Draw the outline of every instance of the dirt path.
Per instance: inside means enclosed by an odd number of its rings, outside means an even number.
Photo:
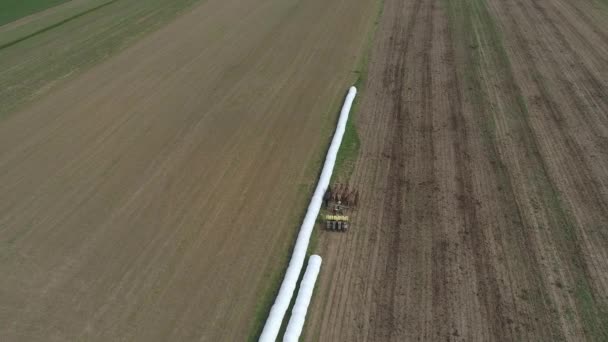
[[[353,229],[347,234],[322,233],[320,253],[325,259],[306,334],[309,341],[385,341],[426,340],[449,341],[526,340],[603,340],[608,337],[607,236],[603,228],[608,225],[608,171],[606,106],[608,97],[606,47],[607,21],[600,21],[590,2],[460,1],[421,0],[408,2],[386,0],[369,70],[369,79],[357,120],[362,148],[351,182],[360,189],[362,206],[355,215]]]
[[[321,130],[335,119],[331,110],[355,76],[351,73],[371,22],[374,1],[210,0],[106,62],[91,69],[27,108],[0,121],[0,332],[2,341],[67,341],[87,340],[238,341],[246,339],[252,327],[260,297],[269,290],[271,276],[283,267],[309,187],[314,185],[316,171],[309,165],[316,165],[331,132]]]

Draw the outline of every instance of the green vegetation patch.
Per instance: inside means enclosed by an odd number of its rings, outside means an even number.
[[[338,152],[332,178],[332,182],[347,182],[353,172],[361,144],[356,125],[356,115],[360,106],[360,100],[364,93],[367,80],[369,61],[371,57],[373,42],[384,7],[384,0],[378,0],[376,14],[372,29],[368,31],[363,52],[357,64],[356,70],[354,72],[357,76],[354,86],[357,88],[358,92],[353,104],[347,123],[342,143]]]
[[[11,28],[4,31],[0,31],[0,50],[5,49],[27,39],[31,38],[37,35],[53,29],[110,4],[119,0],[106,0],[104,1],[94,0],[79,3],[72,7],[63,8],[50,15],[33,19],[28,23]]]
[[[62,81],[90,68],[127,47],[145,35],[161,27],[180,13],[203,0],[148,0],[144,1],[132,0],[95,0],[86,2],[86,6],[80,7],[83,11],[77,12],[75,8],[68,8],[60,21],[49,21],[47,27],[39,27],[40,22],[32,23],[37,29],[25,37],[14,36],[14,32],[0,33],[0,42],[10,42],[9,46],[2,49],[0,55],[0,120],[17,110],[32,100],[45,94]],[[16,43],[12,38],[18,39]],[[21,32],[27,32],[26,28]]]
[[[24,17],[47,9],[64,3],[71,0],[2,0],[0,3],[0,26],[4,25]]]
[[[355,122],[355,115],[359,102],[357,99],[359,95],[358,95],[354,102],[347,122],[343,140],[336,158],[336,161],[333,176],[333,181],[338,182],[346,182],[353,172],[356,160],[359,153],[360,141]]]

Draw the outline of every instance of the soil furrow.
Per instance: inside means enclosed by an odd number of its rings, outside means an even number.
[[[599,62],[606,58],[598,50],[585,55],[592,43],[572,41],[590,29],[603,29],[570,22],[558,27],[558,20],[573,21],[576,16],[546,9],[552,6],[515,0],[436,1],[426,0],[405,4],[397,0],[387,0],[369,70],[369,76],[358,120],[362,149],[350,182],[369,195],[356,212],[351,233],[357,242],[323,233],[321,253],[331,254],[325,261],[341,274],[320,287],[321,296],[330,296],[338,287],[343,304],[338,309],[328,304],[313,303],[313,326],[321,327],[310,340],[352,341],[465,340],[573,340],[602,338],[603,257],[608,239],[593,226],[606,223],[606,160],[599,156],[606,118],[601,116],[606,94]],[[590,39],[603,36],[597,31]]]

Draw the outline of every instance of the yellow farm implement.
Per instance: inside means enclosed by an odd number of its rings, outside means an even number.
[[[325,226],[327,230],[344,232],[348,230],[350,223],[349,216],[345,213],[358,205],[358,191],[353,189],[349,189],[347,185],[338,184],[328,188],[324,197],[325,207],[326,211],[330,214],[324,215]]]

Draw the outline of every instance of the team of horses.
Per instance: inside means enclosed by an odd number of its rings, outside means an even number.
[[[328,186],[324,198],[325,206],[328,207],[331,203],[338,204],[345,207],[353,207],[357,206],[359,194],[357,190],[349,188],[347,184],[342,184],[338,183],[333,186]]]

